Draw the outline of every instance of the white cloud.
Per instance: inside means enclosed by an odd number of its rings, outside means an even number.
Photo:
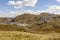
[[[28,13],[32,13],[32,10],[26,10],[23,12]]]
[[[50,8],[48,9],[55,10],[60,10],[60,6],[50,6]]]
[[[17,17],[15,16],[19,15],[21,14],[14,11],[11,11],[7,13],[0,14],[0,17]]]
[[[29,6],[34,7],[36,5],[37,1],[38,0],[24,0],[22,1],[8,1],[9,6],[10,5],[14,5],[14,8],[20,8],[24,6]]]
[[[11,5],[15,5],[15,1],[8,1],[8,4]]]
[[[60,6],[50,6],[49,8],[44,10],[40,11],[40,13],[44,12],[56,14],[60,14]]]
[[[16,1],[16,5],[18,6],[22,6],[23,5],[23,1]]]
[[[60,2],[60,0],[57,0],[57,2]]]
[[[25,6],[30,6],[34,7],[36,5],[37,1],[38,0],[24,0]]]
[[[17,9],[21,8],[21,6],[14,6],[15,9]]]
[[[49,11],[50,11],[55,14],[60,14],[60,6],[51,6],[49,7]]]
[[[11,11],[9,12],[10,16],[16,17],[15,16],[19,15],[23,14],[22,13],[14,11]]]
[[[17,16],[11,13],[2,13],[4,14],[0,14],[0,17],[14,17]]]
[[[15,11],[10,11],[11,14],[15,14]]]
[[[24,7],[23,6],[23,1],[16,1],[15,4],[14,8],[17,9]]]

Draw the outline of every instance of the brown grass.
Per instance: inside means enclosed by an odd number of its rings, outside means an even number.
[[[23,32],[13,31],[0,31],[0,40],[60,40],[60,33],[54,33],[42,34],[35,34]]]

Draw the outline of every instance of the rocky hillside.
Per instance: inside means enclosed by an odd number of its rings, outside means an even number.
[[[60,15],[54,14],[45,13],[41,13],[40,15],[26,14],[18,15],[17,17],[10,19],[6,18],[8,19],[4,19],[1,21],[5,20],[3,21],[9,25],[5,25],[1,24],[3,25],[0,24],[0,30],[8,30],[12,31],[10,30],[14,31],[12,30],[18,31],[22,31],[20,30],[25,31],[34,33],[47,32],[60,32]],[[28,26],[26,26],[27,23]],[[1,23],[1,22],[0,21],[0,23]],[[13,22],[13,23],[12,24],[12,22]],[[11,24],[8,24],[9,23]],[[3,27],[2,28],[2,26],[3,26]],[[5,27],[6,27],[6,28],[5,29]]]
[[[43,30],[43,31],[47,30],[45,31],[50,30],[51,31],[58,30],[59,32],[60,26],[60,15],[51,14],[47,13],[42,13],[39,15],[27,14],[23,14],[18,16],[13,19],[12,18],[12,22],[22,23],[23,25],[23,23],[31,25],[26,28],[30,29],[34,29],[32,30],[37,31]]]
[[[60,20],[60,15],[51,14],[47,13],[42,13],[39,15],[27,14],[23,14],[18,16],[13,20],[16,22],[23,23],[27,23],[31,22],[29,23],[35,22],[39,22],[44,21],[42,22],[46,21],[44,22],[56,21]]]

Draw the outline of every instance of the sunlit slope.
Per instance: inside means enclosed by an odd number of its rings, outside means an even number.
[[[60,33],[55,33],[43,34],[35,34],[24,32],[12,31],[0,31],[0,40],[60,40]]]

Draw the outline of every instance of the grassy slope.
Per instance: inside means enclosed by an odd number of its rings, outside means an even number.
[[[0,31],[0,40],[60,40],[60,33],[55,33],[43,34],[33,34],[24,32],[12,31]]]
[[[9,25],[0,24],[0,31],[26,31],[22,26],[12,25],[9,24]]]

